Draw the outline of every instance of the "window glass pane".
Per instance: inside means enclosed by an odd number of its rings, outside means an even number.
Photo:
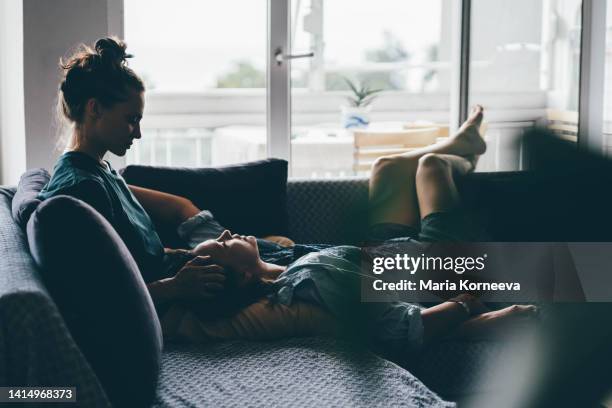
[[[606,53],[605,84],[604,111],[604,124],[603,128],[604,132],[604,152],[610,157],[612,157],[612,2],[608,1],[607,8]]]
[[[581,0],[472,0],[470,88],[470,104],[483,104],[487,110],[486,138],[489,150],[479,162],[479,171],[516,170],[521,169],[521,147],[515,142],[524,130],[537,124],[544,125],[565,139],[576,141],[578,110],[580,63],[581,15]]]
[[[293,0],[291,4],[292,40],[293,54],[314,51],[315,58],[293,60],[292,65],[292,177],[335,177],[366,173],[377,154],[365,151],[354,136],[354,130],[360,127],[373,133],[392,132],[399,134],[396,146],[375,146],[366,150],[402,148],[405,141],[415,141],[414,137],[404,131],[411,127],[438,127],[440,137],[448,133],[450,76],[450,8],[448,2],[441,0],[413,0],[400,2],[393,0],[380,0],[376,2],[365,0]],[[369,96],[364,95],[351,103],[348,98],[356,99],[347,79],[359,90],[363,88],[382,91]],[[367,105],[357,109],[350,104]],[[429,131],[432,141],[438,136]]]
[[[129,64],[144,80],[147,87],[145,115],[141,124],[143,137],[127,154],[128,163],[189,166],[217,165],[265,158],[266,97],[267,5],[266,0],[226,0],[222,2],[210,2],[198,0],[179,0],[172,2],[153,2],[142,0],[125,0],[125,35],[129,52],[135,55]]]

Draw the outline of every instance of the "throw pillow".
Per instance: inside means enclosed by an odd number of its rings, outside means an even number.
[[[17,224],[24,228],[29,220],[30,216],[36,209],[41,202],[37,197],[42,188],[50,181],[50,175],[45,169],[39,168],[26,171],[21,177],[14,197],[12,201],[12,212],[13,218]]]
[[[120,171],[127,183],[189,198],[200,209],[210,210],[220,224],[237,233],[262,237],[269,235],[287,235],[288,226],[286,204],[287,162],[283,160],[271,159],[250,163],[213,168],[194,168],[160,167],[133,165],[128,166]]]

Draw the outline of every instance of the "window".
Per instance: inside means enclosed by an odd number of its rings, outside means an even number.
[[[489,110],[486,137],[488,144],[488,152],[479,163],[479,171],[517,170],[521,168],[521,148],[516,142],[523,130],[537,124],[546,125],[560,136],[573,141],[577,141],[581,24],[581,0],[520,0],[509,2],[505,0],[472,0],[469,103],[481,103]]]
[[[266,40],[267,33],[284,37],[285,29],[273,30],[284,22],[276,0],[235,0],[211,3],[194,0],[182,0],[170,7],[165,3],[125,0],[125,36],[135,57],[131,65],[144,77],[148,87],[142,141],[129,153],[128,163],[194,166],[226,164],[265,158],[270,150],[289,156],[292,177],[327,177],[363,175],[376,156],[367,150],[363,154],[357,134],[364,133],[363,123],[368,122],[367,133],[399,133],[404,141],[410,132],[437,129],[427,135],[431,143],[446,135],[457,119],[451,116],[456,84],[451,79],[460,70],[454,51],[457,35],[453,27],[458,24],[454,0],[369,1],[365,0],[291,0],[286,13],[289,23],[287,38]],[[489,148],[476,171],[521,170],[521,148],[515,142],[524,130],[536,125],[547,126],[561,137],[576,142],[580,91],[582,0],[471,0],[468,104],[483,104],[487,110],[485,128]],[[290,60],[290,93],[283,88],[272,95],[267,83],[267,71],[271,71],[271,84],[283,76],[266,65],[273,43],[291,44],[285,53],[303,57]],[[356,96],[351,87],[378,91],[364,98],[366,108],[353,109],[347,99]],[[271,98],[292,107],[287,115],[267,116],[266,108]],[[267,22],[270,4],[277,17]],[[282,131],[269,135],[271,126]],[[410,143],[395,148],[419,147]],[[612,134],[611,125],[607,125],[606,134]]]
[[[141,125],[144,138],[128,152],[127,163],[191,166],[218,165],[265,158],[266,154],[266,14],[267,4],[265,0],[228,0],[221,2],[205,2],[198,0],[178,0],[172,3],[137,0],[125,0],[125,35],[129,51],[135,55],[129,65],[143,77],[147,88],[145,114]]]
[[[608,4],[607,12],[606,33],[605,80],[604,112],[604,124],[603,128],[604,132],[604,145],[605,153],[610,157],[612,157],[612,4]]]

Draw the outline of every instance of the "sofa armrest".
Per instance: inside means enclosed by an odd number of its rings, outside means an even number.
[[[29,253],[24,234],[12,219],[10,198],[6,195],[0,194],[0,272],[0,342],[0,384],[20,386],[77,386],[77,397],[81,406],[111,406],[94,372],[74,341],[54,302],[39,279],[37,270]]]
[[[0,384],[20,386],[41,386],[76,387],[78,401],[83,406],[111,406],[95,374],[75,343],[52,300],[41,292],[16,292],[0,297],[0,321],[2,325],[0,332]]]

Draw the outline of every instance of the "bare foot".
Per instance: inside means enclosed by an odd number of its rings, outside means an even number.
[[[531,305],[514,305],[503,309],[487,312],[479,315],[465,322],[453,333],[452,337],[475,339],[498,337],[504,333],[510,333],[517,330],[526,328],[533,324],[538,319],[538,307]]]
[[[477,165],[480,155],[468,155],[470,156],[465,156],[464,159],[469,163],[470,167],[469,171],[474,171]]]
[[[483,154],[486,150],[486,144],[479,131],[483,120],[484,110],[482,106],[478,105],[472,109],[469,117],[456,134],[449,139],[449,146],[452,150],[448,153],[466,158],[475,164],[478,156]]]

